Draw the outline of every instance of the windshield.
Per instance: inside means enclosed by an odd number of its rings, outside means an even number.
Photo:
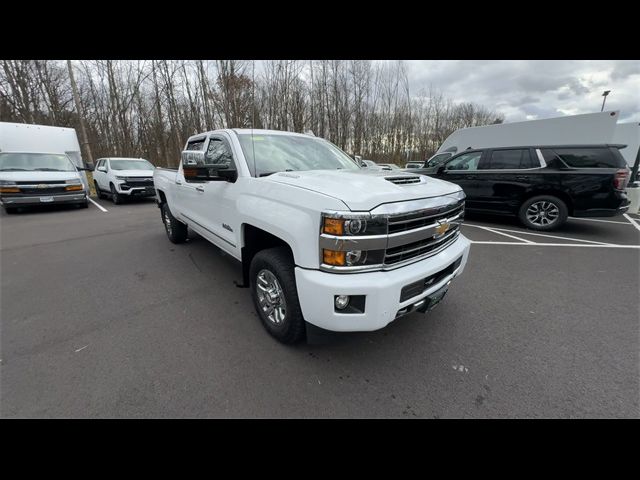
[[[319,138],[293,135],[285,135],[263,134],[256,135],[246,134],[237,134],[245,157],[251,170],[256,169],[252,173],[256,176],[262,176],[283,171],[323,170],[348,169],[356,170],[360,168],[351,157],[329,142]]]
[[[76,171],[75,167],[67,156],[63,154],[29,153],[0,153],[0,171]]]
[[[154,170],[155,168],[151,163],[145,160],[125,159],[115,160],[110,160],[110,165],[113,170]]]

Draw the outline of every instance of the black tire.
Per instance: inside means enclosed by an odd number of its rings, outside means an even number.
[[[123,203],[123,201],[122,196],[118,193],[113,184],[110,184],[111,197],[113,202],[115,205],[119,205]]]
[[[87,201],[84,202],[77,205],[79,209],[80,208],[83,209],[88,208],[88,206],[89,202]]]
[[[105,198],[105,194],[101,191],[98,185],[97,181],[94,181],[94,185],[96,193],[98,199],[103,199]]]
[[[188,227],[173,216],[168,206],[168,204],[164,203],[161,209],[163,222],[165,227],[165,230],[170,241],[176,244],[182,243],[186,241],[188,237]]]
[[[260,251],[253,257],[250,267],[250,284],[252,297],[256,311],[265,329],[276,339],[285,344],[293,344],[305,339],[305,321],[303,317],[299,301],[295,279],[294,264],[291,254],[286,248],[279,247]],[[284,317],[277,322],[270,318],[261,305],[258,291],[259,275],[266,271],[273,275],[277,280],[276,286],[279,287],[278,302],[282,305],[280,298],[284,297]],[[274,312],[278,309],[274,308]]]
[[[17,213],[18,209],[17,207],[5,207],[5,212],[8,214],[13,214]]]
[[[541,195],[530,198],[523,203],[519,211],[519,219],[524,226],[530,229],[541,231],[549,231],[554,230],[562,226],[567,221],[568,215],[568,209],[565,203],[560,199],[551,195]]]

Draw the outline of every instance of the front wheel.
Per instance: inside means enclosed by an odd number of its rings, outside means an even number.
[[[535,230],[544,231],[548,231],[556,229],[563,225],[566,221],[568,216],[568,209],[565,203],[557,197],[548,195],[543,195],[530,198],[524,202],[519,211],[519,218],[525,227]]]
[[[112,200],[115,205],[117,205],[121,204],[123,200],[122,197],[117,191],[114,185],[110,183],[110,188]]]
[[[185,242],[188,237],[188,226],[177,220],[172,214],[167,203],[163,203],[161,211],[162,213],[162,217],[166,232],[168,237],[171,242],[177,244]]]
[[[294,269],[294,263],[289,251],[284,248],[271,248],[259,252],[253,257],[250,267],[250,274],[251,292],[254,305],[263,325],[268,332],[279,341],[286,344],[293,344],[303,340],[305,333],[305,324],[298,297]]]
[[[98,183],[94,179],[94,185],[96,193],[98,199],[104,199],[105,197],[104,193],[100,190]]]

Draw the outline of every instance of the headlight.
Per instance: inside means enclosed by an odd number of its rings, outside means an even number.
[[[327,213],[323,214],[322,223],[322,233],[329,235],[340,236],[377,235],[387,235],[387,224],[384,218],[373,217],[369,214],[358,214],[345,212],[344,214],[340,213]]]
[[[82,184],[81,180],[76,178],[77,179],[69,179],[65,181],[66,184],[71,185],[80,185]]]
[[[121,176],[117,176],[115,177],[117,180],[126,181],[127,177]]]
[[[17,187],[15,182],[13,181],[0,180],[0,193],[20,193],[20,189]]]
[[[384,259],[384,253],[387,242],[387,222],[386,217],[373,216],[368,213],[338,212],[323,212],[320,244],[322,262],[325,266],[334,267],[343,267],[347,269],[364,269],[368,267],[373,268],[382,264]]]
[[[0,180],[0,186],[3,186],[16,185],[16,183],[14,181]]]

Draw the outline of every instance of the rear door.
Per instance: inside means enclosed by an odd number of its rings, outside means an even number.
[[[500,148],[502,149],[489,149],[478,170],[477,201],[477,208],[490,212],[501,213],[513,213],[517,212],[525,195],[529,190],[532,184],[537,182],[537,174],[535,169],[540,167],[535,151],[529,148]]]

